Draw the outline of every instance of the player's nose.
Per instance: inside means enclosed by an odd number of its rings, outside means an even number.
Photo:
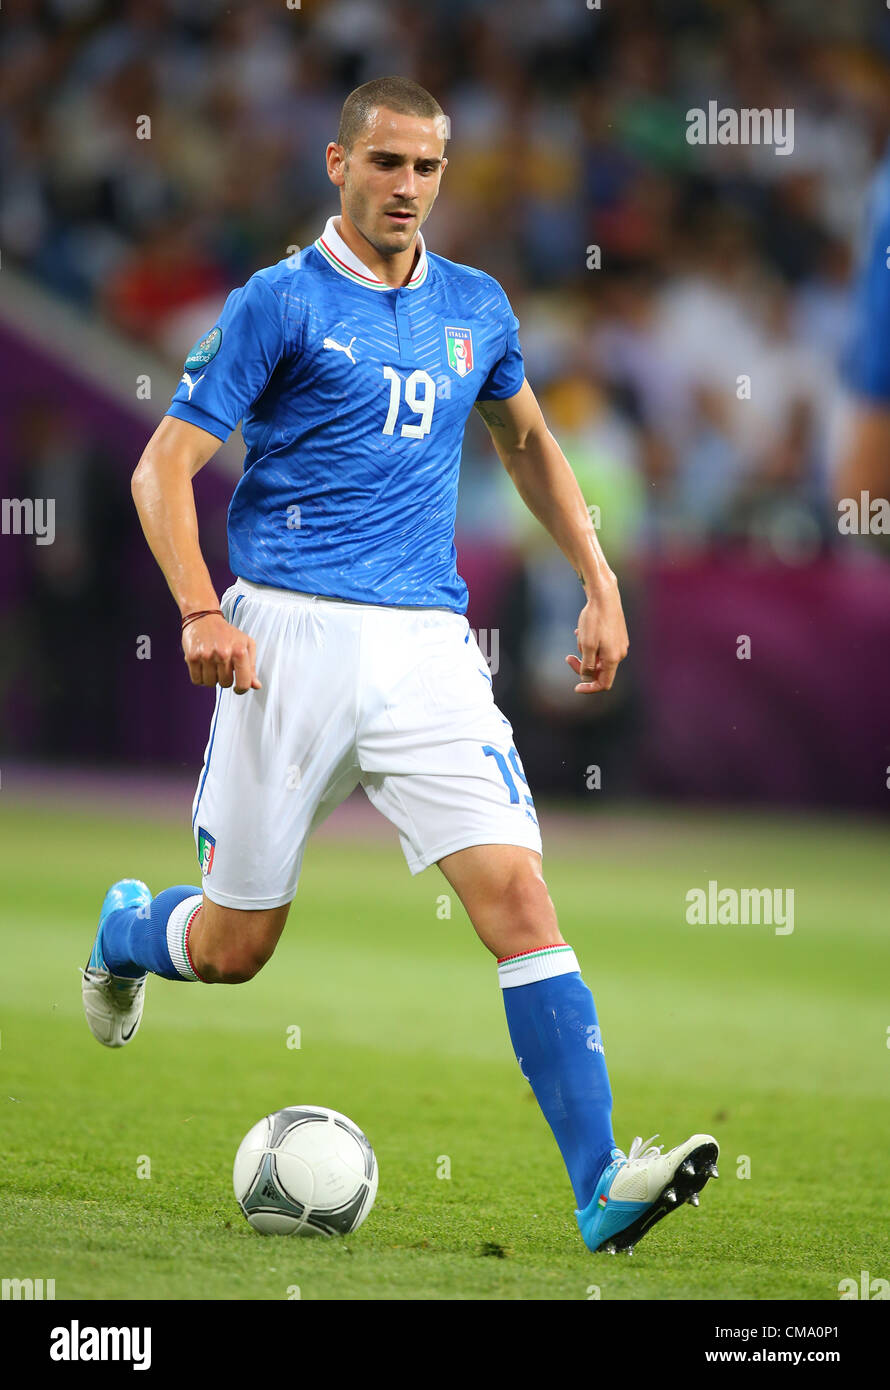
[[[412,199],[416,197],[417,187],[416,175],[414,169],[408,166],[402,166],[399,170],[393,192],[400,197]]]

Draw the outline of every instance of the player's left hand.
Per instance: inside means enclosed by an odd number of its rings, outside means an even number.
[[[580,656],[568,655],[566,660],[580,680],[574,688],[578,693],[595,693],[611,689],[618,666],[627,654],[629,647],[629,640],[617,583],[613,578],[607,585],[591,594],[579,617],[579,625],[575,630]]]

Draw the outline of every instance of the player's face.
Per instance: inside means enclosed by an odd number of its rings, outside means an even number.
[[[443,118],[427,119],[397,113],[381,108],[376,112],[341,164],[343,208],[353,224],[381,255],[388,256],[406,251],[429,214],[438,193],[442,173],[447,162],[443,156],[445,133]]]

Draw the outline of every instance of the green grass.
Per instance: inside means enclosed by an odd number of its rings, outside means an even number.
[[[255,981],[233,989],[149,981],[145,1025],[133,1045],[114,1053],[94,1043],[82,1018],[79,982],[102,893],[112,879],[135,872],[155,888],[196,878],[188,825],[10,805],[6,791],[0,833],[2,1199],[0,1276],[56,1278],[56,1298],[285,1299],[296,1284],[303,1299],[585,1299],[596,1284],[603,1299],[836,1299],[842,1277],[890,1277],[885,1140],[881,1127],[890,1076],[884,829],[850,822],[796,823],[723,816],[586,819],[569,838],[546,837],[545,870],[565,938],[575,947],[598,1004],[613,1088],[618,1143],[658,1130],[667,1147],[699,1129],[721,1141],[721,1180],[708,1186],[698,1212],[688,1207],[655,1228],[630,1259],[589,1255],[578,1238],[571,1191],[559,1154],[510,1050],[495,969],[455,900],[451,921],[437,917],[437,898],[448,888],[435,869],[411,880],[396,845],[315,841],[279,952]],[[368,1133],[380,1161],[379,1199],[364,1228],[344,1241],[260,1238],[242,1220],[231,1190],[232,1155],[250,1124],[272,1109],[308,1101],[349,1113]],[[795,933],[778,937],[767,927],[687,926],[684,894],[713,877],[722,885],[795,888]],[[286,1046],[291,1024],[301,1027],[301,1049]],[[451,1159],[450,1181],[435,1176],[442,1155]],[[141,1155],[151,1159],[151,1179],[136,1178]],[[751,1178],[735,1176],[747,1154]]]

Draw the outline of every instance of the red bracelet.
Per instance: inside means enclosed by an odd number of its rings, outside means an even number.
[[[224,616],[221,609],[204,610],[187,615],[182,621],[182,631],[190,623],[208,616],[217,615]]]

